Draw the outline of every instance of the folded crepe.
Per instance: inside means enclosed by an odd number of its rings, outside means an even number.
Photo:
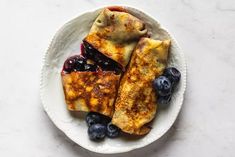
[[[66,73],[62,72],[61,74],[62,78],[62,82],[64,91],[65,99],[67,106],[68,110],[73,111],[84,111],[86,112],[91,111],[100,113],[107,116],[112,117],[114,110],[114,103],[116,96],[118,88],[120,76],[111,71],[100,71],[96,72],[78,72]]]
[[[119,127],[123,131],[130,134],[141,135],[147,134],[150,130],[147,124],[155,117],[157,107],[156,100],[156,94],[153,88],[152,83],[155,78],[161,75],[166,66],[167,62],[168,54],[168,50],[170,45],[170,41],[168,40],[163,41],[150,39],[151,38],[142,38],[138,43],[135,50],[132,55],[130,63],[128,67],[121,80],[115,105],[115,111],[112,119],[112,123]]]
[[[91,45],[95,49],[96,49],[104,55],[109,58],[117,62],[123,70],[124,70],[130,59],[130,57],[138,41],[142,36],[146,35],[147,31],[143,22],[139,19],[128,13],[119,7],[118,11],[116,10],[113,11],[107,8],[104,8],[96,19],[92,26],[90,31],[83,41]]]

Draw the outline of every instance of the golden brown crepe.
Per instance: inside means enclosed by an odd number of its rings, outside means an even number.
[[[161,41],[148,38],[142,38],[138,43],[136,48],[132,55],[130,63],[121,81],[117,97],[115,104],[115,111],[112,119],[112,123],[119,127],[123,131],[130,134],[143,135],[148,133],[151,129],[146,125],[154,118],[156,111],[157,107],[156,100],[156,94],[153,89],[152,84],[153,80],[160,75],[161,75],[166,66],[168,55],[168,51],[170,44],[170,40]]]
[[[61,73],[63,86],[65,97],[66,102],[68,110],[73,111],[91,111],[100,113],[107,116],[112,117],[114,110],[114,102],[118,88],[119,83],[120,75],[117,75],[110,71],[99,71],[97,72],[79,72],[65,73],[63,72]]]
[[[88,43],[104,55],[110,58],[120,64],[124,70],[128,63],[131,55],[138,41],[142,36],[146,35],[147,31],[142,21],[127,12],[123,12],[121,8],[117,9],[120,11],[112,11],[107,8],[101,11],[101,12],[93,24],[89,33],[83,41]]]

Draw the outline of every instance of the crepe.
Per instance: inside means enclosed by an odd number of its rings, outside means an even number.
[[[102,114],[107,116],[112,117],[114,110],[114,102],[117,93],[120,76],[115,74],[111,71],[100,71],[96,72],[79,72],[65,73],[63,72],[61,73],[65,99],[67,106],[68,110],[73,111],[83,111],[87,112],[89,111],[98,112]]]
[[[118,10],[112,11],[107,8],[104,8],[94,22],[88,35],[85,37],[84,42],[88,43],[104,55],[117,62],[122,68],[124,70],[130,59],[130,57],[138,41],[142,36],[146,35],[147,31],[143,22],[139,19],[119,8]]]
[[[147,134],[151,129],[146,125],[154,118],[157,109],[156,98],[156,94],[152,87],[152,83],[155,78],[161,75],[166,66],[167,62],[168,54],[168,50],[170,45],[170,41],[168,40],[163,41],[150,39],[151,38],[142,38],[139,42],[131,58],[131,60],[126,72],[124,74],[119,87],[117,98],[115,104],[115,111],[112,119],[112,123],[117,126],[123,131],[130,134],[141,135]]]

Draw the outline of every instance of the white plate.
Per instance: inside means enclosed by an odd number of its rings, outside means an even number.
[[[144,21],[148,29],[152,34],[151,38],[158,39],[171,39],[171,44],[169,64],[168,66],[173,66],[179,69],[182,75],[182,77],[179,85],[173,96],[171,103],[167,109],[163,110],[158,110],[156,117],[152,124],[152,129],[149,134],[141,138],[136,139],[130,138],[128,136],[111,139],[107,138],[101,142],[94,142],[89,139],[87,133],[87,127],[82,115],[80,118],[72,116],[66,108],[60,74],[64,61],[71,55],[80,53],[80,45],[82,40],[87,34],[94,20],[102,9],[95,10],[97,11],[88,12],[74,19],[67,23],[58,31],[53,39],[45,56],[41,77],[40,93],[43,106],[48,115],[57,127],[65,133],[68,137],[79,145],[91,151],[101,153],[108,154],[126,152],[135,149],[143,147],[155,141],[165,134],[173,124],[177,117],[182,106],[186,84],[186,65],[184,57],[176,42],[172,37],[158,22],[148,15],[136,9],[129,7],[125,7],[130,13]]]

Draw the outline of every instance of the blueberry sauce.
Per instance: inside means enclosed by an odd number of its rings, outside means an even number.
[[[82,50],[82,55],[89,59],[93,60],[97,65],[101,67],[102,70],[107,71],[115,71],[117,73],[121,73],[122,69],[121,71],[121,66],[116,62],[107,57],[101,53],[96,49],[88,43],[84,41],[82,48],[83,52]]]
[[[67,73],[70,73],[74,71],[93,71],[93,72],[97,71],[98,68],[97,65],[87,64],[87,59],[80,55],[75,55],[70,57],[64,62],[63,71]]]
[[[120,65],[114,61],[110,59],[101,53],[86,42],[85,41],[82,45],[81,43],[81,55],[77,55],[69,57],[64,63],[63,70],[63,72],[70,73],[76,71],[87,71],[96,72],[100,70],[107,71],[115,71],[116,74],[120,74],[122,71]],[[91,64],[87,63],[87,59],[91,60],[95,63],[93,64]]]

